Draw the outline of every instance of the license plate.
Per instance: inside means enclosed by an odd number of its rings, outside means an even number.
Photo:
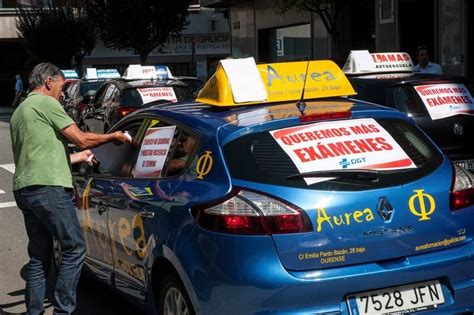
[[[474,160],[457,160],[459,161],[454,161],[455,164],[462,167],[467,170],[474,170]]]
[[[359,293],[350,296],[346,299],[351,315],[376,314],[406,313],[436,308],[445,302],[442,290],[439,281],[436,280],[406,285]]]

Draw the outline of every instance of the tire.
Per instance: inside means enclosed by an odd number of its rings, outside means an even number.
[[[187,293],[178,277],[175,273],[166,276],[163,281],[158,295],[157,304],[158,314],[163,315],[194,315],[195,313]]]

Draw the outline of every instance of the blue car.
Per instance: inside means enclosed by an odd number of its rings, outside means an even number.
[[[73,173],[77,211],[87,244],[86,270],[94,276],[130,298],[151,314],[370,314],[413,312],[451,314],[474,311],[474,205],[473,177],[470,173],[451,163],[409,117],[396,110],[351,99],[354,92],[341,70],[331,61],[296,62],[256,65],[245,58],[222,61],[195,101],[163,105],[139,110],[127,116],[110,129],[126,131],[133,136],[132,144],[107,144],[93,150],[97,161],[93,165],[83,164]],[[239,73],[248,75],[243,81]]]

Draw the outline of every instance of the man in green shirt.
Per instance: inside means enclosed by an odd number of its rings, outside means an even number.
[[[53,254],[53,238],[57,240],[61,248],[62,258],[58,271],[54,294],[54,314],[71,314],[76,308],[76,289],[85,255],[85,243],[72,200],[72,179],[70,164],[86,161],[93,155],[89,149],[107,142],[125,143],[130,140],[120,131],[104,135],[82,132],[64,110],[58,101],[63,94],[64,76],[59,68],[49,63],[42,63],[35,66],[29,77],[29,86],[32,91],[11,117],[10,126],[14,159],[16,168],[13,183],[15,199],[24,216],[25,225],[29,240],[28,247],[29,261],[25,276],[26,284],[26,303],[28,315],[42,314],[44,310],[43,302],[45,297],[46,281]],[[70,154],[67,145],[68,140],[84,151]]]

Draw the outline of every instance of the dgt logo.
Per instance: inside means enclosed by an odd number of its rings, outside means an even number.
[[[339,166],[340,164],[344,170],[345,169],[350,165],[359,164],[365,162],[366,158],[364,157],[362,158],[358,158],[350,159],[344,158],[339,162]]]

